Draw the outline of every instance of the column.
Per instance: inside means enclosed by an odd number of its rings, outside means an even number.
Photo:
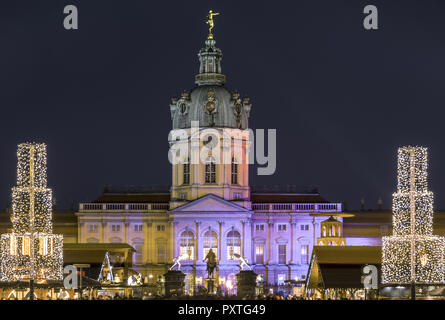
[[[244,257],[245,257],[245,231],[246,223],[245,221],[241,221],[242,227],[242,231],[241,248],[241,256]]]
[[[129,244],[128,237],[128,230],[130,223],[126,222],[125,221],[124,219],[124,239],[125,239],[124,241]]]
[[[198,263],[202,261],[200,261],[200,257],[199,238],[199,226],[201,223],[202,222],[194,221],[195,225],[195,233],[196,237],[195,242],[195,259],[197,265]]]
[[[144,233],[143,231],[144,237],[144,243],[145,251],[144,249],[145,255],[145,260],[147,264],[151,264],[152,263],[151,252],[152,250],[150,240],[150,234],[153,233],[149,231],[152,227],[152,223],[151,219],[142,224],[144,225]]]
[[[108,223],[103,221],[102,219],[101,226],[101,243],[105,243],[105,228],[107,227]]]
[[[222,221],[217,221],[219,226],[218,237],[218,251],[217,262],[221,261],[223,257],[222,256],[222,225],[225,223]]]
[[[169,260],[172,261],[174,257],[176,257],[180,253],[176,254],[176,225],[179,223],[174,221],[169,221],[170,227],[170,239],[171,243],[170,247],[170,251],[168,254]]]
[[[271,258],[271,234],[273,226],[274,225],[273,222],[269,222],[269,218],[267,222],[268,228],[267,246],[267,259],[265,264],[268,266]]]
[[[292,218],[290,221],[291,230],[290,249],[290,259],[289,264],[295,264],[295,262],[294,260],[296,256],[295,250],[297,246],[296,245],[294,242],[294,238],[296,243],[295,236],[297,232],[297,226],[296,228],[297,223],[292,221]]]
[[[77,243],[81,243],[86,242],[86,238],[85,241],[82,241],[82,228],[84,227],[85,223],[81,222],[83,223],[78,223],[79,227],[78,225],[78,234]]]

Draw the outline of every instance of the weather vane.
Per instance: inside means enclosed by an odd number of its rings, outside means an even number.
[[[210,25],[209,26],[209,32],[208,39],[213,39],[212,29],[214,28],[214,22],[213,17],[217,15],[219,15],[219,13],[214,13],[212,12],[214,11],[210,10],[208,15],[207,16],[206,24]]]

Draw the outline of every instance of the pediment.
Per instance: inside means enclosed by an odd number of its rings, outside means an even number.
[[[206,213],[215,212],[251,212],[243,207],[242,207],[229,201],[227,201],[219,197],[212,194],[207,195],[184,205],[171,210],[171,212],[208,212]]]

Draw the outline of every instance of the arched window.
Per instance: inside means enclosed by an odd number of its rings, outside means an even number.
[[[232,230],[227,234],[227,259],[229,260],[233,260],[238,259],[233,255],[236,254],[241,255],[241,239],[240,234],[238,231]]]
[[[215,231],[209,230],[205,232],[203,240],[203,256],[205,257],[211,248],[217,257],[217,251],[218,247],[217,240],[217,234]]]
[[[231,166],[231,184],[238,184],[238,165],[235,158],[233,156]]]
[[[180,256],[187,255],[189,260],[193,260],[194,258],[194,249],[195,243],[193,231],[187,230],[183,232],[182,232],[180,236]]]
[[[188,158],[187,161],[187,162],[183,164],[183,184],[186,185],[190,184],[190,162]]]
[[[205,183],[216,183],[216,167],[215,160],[213,157],[209,156],[206,160],[205,169]]]

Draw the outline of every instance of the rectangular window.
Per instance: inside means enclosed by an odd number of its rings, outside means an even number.
[[[135,224],[134,227],[134,231],[137,232],[142,232],[142,224]]]
[[[231,170],[231,183],[234,184],[238,184],[238,164],[236,164],[232,159]]]
[[[157,225],[156,228],[157,231],[160,232],[166,231],[165,230],[165,225]]]
[[[233,199],[242,199],[242,193],[236,192],[234,192],[233,195]]]
[[[286,264],[286,245],[284,244],[282,245],[278,245],[278,263],[281,264]]]
[[[88,224],[88,232],[93,233],[99,232],[98,231],[98,225],[96,224]]]
[[[255,248],[255,260],[256,264],[263,264],[264,262],[264,244],[257,244]]]
[[[304,224],[300,225],[300,230],[303,231],[308,231],[309,229],[309,225],[307,224]]]
[[[157,262],[161,264],[166,263],[167,261],[167,245],[165,241],[159,241],[157,244]]]
[[[304,264],[308,264],[309,262],[309,245],[302,245],[301,248],[301,263]]]
[[[179,198],[182,200],[186,200],[187,198],[187,193],[183,192],[179,193]]]
[[[207,162],[205,166],[205,183],[216,183],[216,164],[213,162]]]
[[[283,232],[287,231],[287,224],[278,224],[277,227],[277,231],[279,232]]]
[[[112,232],[120,232],[120,226],[121,228],[120,224],[115,224],[111,225],[111,228]]]
[[[258,231],[264,231],[265,229],[265,225],[263,224],[256,224],[255,226],[255,230]]]
[[[185,185],[189,185],[190,183],[190,163],[186,163],[184,164],[183,165],[183,184]]]

